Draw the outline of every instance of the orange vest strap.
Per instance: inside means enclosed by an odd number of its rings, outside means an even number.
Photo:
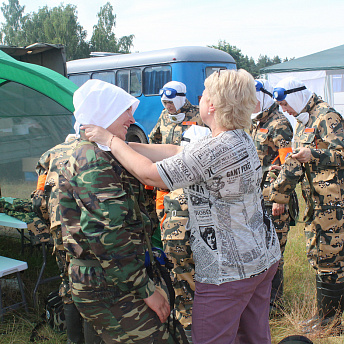
[[[281,163],[282,164],[284,164],[287,156],[288,156],[288,154],[292,153],[292,148],[290,147],[286,147],[284,148],[280,148],[279,151],[279,155]]]
[[[186,121],[182,122],[182,125],[191,125],[189,126],[193,125],[196,125],[197,123],[198,122],[190,121]]]
[[[167,215],[166,212],[160,222],[160,228],[162,231],[162,226],[164,221],[166,218]]]
[[[164,196],[169,193],[169,191],[161,190],[157,190],[156,197],[156,209],[164,209]]]

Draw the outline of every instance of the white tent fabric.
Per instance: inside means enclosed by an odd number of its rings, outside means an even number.
[[[317,71],[292,72],[278,73],[270,73],[265,75],[270,84],[274,86],[281,80],[287,77],[294,77],[304,82],[307,88],[321,97],[331,106],[344,116],[344,70],[321,70]],[[284,113],[291,123],[294,129],[296,121],[294,117]]]
[[[287,77],[294,77],[304,82],[307,88],[313,92],[320,96],[326,101],[330,103],[325,96],[326,72],[327,71],[306,71],[304,72],[298,72],[276,73],[271,73],[267,74],[268,81],[274,86],[281,80]]]

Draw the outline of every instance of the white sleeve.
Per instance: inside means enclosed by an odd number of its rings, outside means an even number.
[[[159,175],[170,190],[174,190],[180,188],[184,188],[202,181],[202,172],[200,164],[195,153],[195,144],[189,144],[184,148],[182,152],[176,155],[156,163]]]

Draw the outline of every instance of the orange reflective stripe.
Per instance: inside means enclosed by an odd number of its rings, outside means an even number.
[[[39,176],[38,177],[37,186],[37,190],[43,190],[44,192],[44,188],[47,176],[48,175],[44,174]]]
[[[279,155],[281,163],[282,164],[284,164],[287,156],[290,153],[292,153],[292,148],[290,147],[284,147],[286,148],[281,148],[277,151],[279,151]]]
[[[144,186],[146,190],[152,190],[155,188],[152,186],[146,185]]]
[[[260,132],[267,133],[268,133],[268,129],[264,128],[260,128]]]
[[[307,133],[314,132],[315,130],[315,128],[305,128],[304,132]]]
[[[189,121],[186,121],[182,122],[182,125],[191,125],[189,126],[193,125],[196,125],[197,123],[198,122]]]
[[[169,191],[161,190],[157,190],[156,197],[156,209],[164,209],[164,196],[169,193]]]

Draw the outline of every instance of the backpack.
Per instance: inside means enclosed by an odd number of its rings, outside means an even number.
[[[38,341],[47,340],[49,339],[40,335],[39,335],[38,331],[44,324],[48,324],[54,330],[58,332],[66,332],[66,324],[64,312],[63,302],[58,290],[50,292],[44,301],[44,313],[40,316],[44,319],[36,325],[32,330],[30,338],[30,342],[35,342],[37,338]]]
[[[61,297],[59,294],[58,290],[57,290],[50,293],[49,294],[45,300],[45,320],[51,327],[52,328],[57,331],[62,332],[66,331],[66,324],[64,312],[63,302]]]

